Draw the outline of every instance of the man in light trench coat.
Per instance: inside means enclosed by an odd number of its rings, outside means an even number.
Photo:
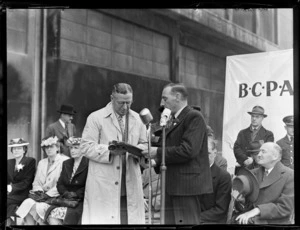
[[[131,86],[125,83],[119,83],[113,86],[111,97],[111,101],[105,107],[90,114],[87,119],[82,135],[81,150],[83,154],[90,160],[85,192],[84,203],[82,218],[82,224],[145,224],[145,215],[143,193],[141,172],[139,163],[143,160],[136,156],[123,150],[108,150],[110,141],[124,141],[124,137],[127,136],[127,143],[143,149],[147,148],[146,126],[141,121],[139,114],[130,109],[133,98],[133,92]]]

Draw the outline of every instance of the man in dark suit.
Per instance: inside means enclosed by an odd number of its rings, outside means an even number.
[[[287,132],[287,135],[281,139],[276,142],[282,149],[282,157],[281,161],[284,165],[293,169],[294,169],[294,117],[292,116],[287,116],[283,118],[283,122],[285,123],[285,128]]]
[[[262,167],[251,170],[258,180],[259,186],[259,192],[257,200],[254,203],[254,208],[240,215],[235,219],[241,224],[246,224],[250,223],[259,224],[279,224],[283,225],[292,224],[290,218],[293,213],[294,207],[294,170],[285,166],[281,163],[282,149],[275,143],[269,142],[262,145],[256,159],[258,164]]]
[[[234,149],[233,147],[235,157],[238,163],[241,167],[245,167],[249,169],[255,169],[254,160],[251,156],[247,151],[250,147],[250,143],[254,141],[258,141],[262,144],[266,142],[274,142],[274,136],[272,132],[264,128],[262,124],[263,119],[268,116],[264,112],[263,107],[257,105],[253,107],[252,112],[248,112],[251,116],[251,125],[247,128],[240,131],[234,144]]]
[[[76,113],[76,111],[74,110],[72,105],[61,105],[61,106],[60,110],[56,111],[60,113],[60,119],[55,122],[49,125],[46,130],[46,137],[55,136],[57,136],[60,142],[61,146],[61,152],[66,155],[70,157],[70,154],[69,149],[66,143],[66,142],[69,137],[76,136],[76,128],[74,124],[72,122],[73,117]]]
[[[165,224],[200,224],[201,202],[201,194],[209,193],[213,193],[211,173],[209,165],[207,145],[207,131],[205,122],[201,112],[196,110],[189,106],[187,101],[188,95],[186,87],[181,84],[170,83],[164,87],[162,94],[161,105],[170,110],[174,121],[170,127],[166,129],[166,134],[165,163],[167,167],[166,173],[165,196]],[[143,153],[146,157],[150,157],[156,161],[156,170],[158,173],[162,160],[162,147],[152,147],[150,151],[144,149]]]
[[[226,171],[217,166],[214,161],[217,154],[216,143],[213,138],[209,137],[208,140],[208,145],[209,161],[210,165],[213,184],[213,193],[201,195],[201,210],[200,217],[202,223],[216,224],[225,224],[227,220],[227,215],[231,198],[231,190],[232,188],[231,175]]]

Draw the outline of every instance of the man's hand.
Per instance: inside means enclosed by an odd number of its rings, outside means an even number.
[[[239,224],[248,224],[250,218],[254,217],[260,214],[260,212],[259,208],[255,208],[238,216],[235,220],[238,221]]]
[[[244,164],[247,166],[252,164],[253,162],[253,158],[252,157],[248,157],[248,159],[244,161]]]
[[[144,156],[144,157],[152,159],[156,157],[157,153],[157,148],[159,147],[152,147],[151,146],[150,151],[149,153],[148,149],[143,150],[142,153]]]
[[[140,164],[144,169],[149,168],[149,159],[144,157],[142,157],[140,163]],[[156,163],[154,159],[151,159],[151,166],[154,167],[156,166]]]

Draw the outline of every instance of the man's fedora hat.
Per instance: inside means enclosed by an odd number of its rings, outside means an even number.
[[[294,126],[294,118],[291,114],[290,116],[287,116],[283,118],[283,122],[287,125],[285,126]]]
[[[76,112],[73,107],[72,105],[68,105],[65,104],[61,105],[61,106],[60,110],[56,111],[60,113],[73,115],[77,113]]]
[[[247,152],[254,154],[252,153],[258,153],[260,150],[261,145],[262,145],[260,141],[252,141],[254,142],[250,142],[249,149],[248,147]]]
[[[10,142],[8,146],[9,147],[16,147],[29,145],[29,142],[28,142],[21,138],[17,138],[10,140]]]
[[[267,117],[266,113],[265,115],[264,112],[264,108],[260,106],[256,105],[258,106],[254,106],[251,112],[248,112],[248,114],[253,115],[251,114],[260,115],[264,115],[262,116]]]
[[[232,185],[232,190],[235,190],[239,192],[239,194],[241,194],[245,196],[249,201],[253,203],[254,202],[257,200],[259,193],[259,185],[257,180],[255,176],[252,172],[247,169],[243,167],[241,167],[238,172],[236,176],[233,180]]]

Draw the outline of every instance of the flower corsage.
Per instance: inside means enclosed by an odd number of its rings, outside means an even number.
[[[17,166],[16,164],[16,169],[18,172],[24,168],[24,165],[22,164],[18,164]]]

